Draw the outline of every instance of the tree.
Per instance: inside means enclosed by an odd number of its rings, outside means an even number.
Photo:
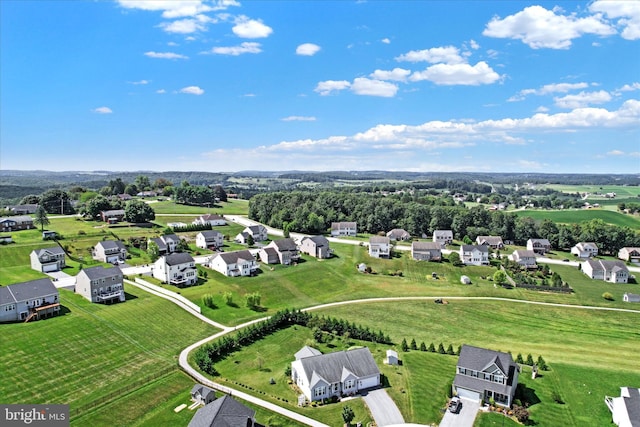
[[[516,357],[516,358],[515,362],[519,364],[524,364],[524,361],[521,353],[518,353]]]
[[[46,211],[42,205],[39,205],[36,210],[35,212],[35,216],[33,222],[41,226],[41,231],[44,231],[44,226],[50,224]]]
[[[420,347],[420,351],[426,352],[427,350],[427,348],[425,342],[421,342]]]
[[[458,252],[452,252],[448,255],[448,259],[450,263],[454,266],[458,266],[462,265],[462,263],[460,259],[460,256]]]
[[[255,243],[253,236],[250,233],[247,238],[247,245],[250,247],[254,245]]]
[[[40,202],[40,197],[36,195],[31,194],[31,195],[24,196],[20,201],[19,203],[20,205],[29,204],[39,204]]]
[[[473,242],[469,236],[467,235],[466,234],[463,238],[463,243],[467,245],[469,245],[473,244]]]
[[[348,425],[352,422],[355,417],[355,414],[351,407],[347,405],[346,404],[343,408],[342,413],[342,417],[345,423]]]
[[[227,202],[227,194],[221,185],[218,185],[214,186],[212,190],[213,190],[214,197],[218,199],[223,202]]]
[[[434,353],[436,351],[434,343],[433,342],[429,345],[428,350],[428,351]]]
[[[82,211],[84,216],[93,220],[97,218],[101,211],[109,210],[113,208],[112,204],[107,198],[102,195],[99,195],[89,200]]]
[[[533,358],[531,354],[528,354],[526,361],[526,364],[530,366],[533,366],[534,362]]]
[[[507,281],[507,277],[506,273],[502,270],[497,270],[493,275],[493,279],[494,283],[500,286],[504,285]]]
[[[150,221],[155,219],[155,213],[151,206],[144,202],[140,200],[132,200],[126,203],[125,210],[125,220],[129,222],[136,223],[142,223]]]
[[[537,364],[538,368],[544,371],[548,370],[548,366],[542,356],[540,355],[537,360]]]
[[[415,338],[411,340],[410,346],[411,350],[417,350],[418,348],[417,349],[417,344]]]
[[[159,248],[156,242],[152,240],[148,242],[147,247],[147,253],[149,256],[151,260],[151,262],[155,262],[159,257],[160,256],[159,252]]]
[[[526,424],[529,419],[530,413],[529,415],[529,411],[526,408],[522,406],[514,405],[513,409],[513,413],[520,423]]]
[[[137,187],[140,191],[147,191],[151,189],[151,185],[150,181],[148,177],[143,175],[140,175],[136,177],[134,182]]]
[[[110,189],[110,195],[115,195],[124,193],[126,185],[122,180],[121,178],[117,178],[109,181],[108,186]]]
[[[126,185],[124,192],[124,193],[128,194],[132,196],[135,196],[139,191],[138,192],[138,188],[135,183],[134,185],[133,183],[131,184]]]
[[[71,205],[69,195],[65,191],[57,189],[51,189],[42,194],[40,198],[40,203],[45,209],[48,214],[71,214],[75,212]]]
[[[405,338],[403,338],[403,340],[401,344],[401,348],[403,352],[405,352],[409,351],[409,347],[407,342]]]
[[[446,352],[442,342],[441,342],[438,347],[438,353],[443,354],[447,353]]]
[[[454,352],[452,344],[448,344],[450,345],[447,347],[446,353],[449,355],[455,355],[455,352]]]

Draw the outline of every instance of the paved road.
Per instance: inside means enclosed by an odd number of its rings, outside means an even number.
[[[363,399],[370,411],[375,421],[377,426],[383,426],[400,425],[404,423],[404,419],[397,406],[393,400],[389,396],[385,389],[375,389],[377,390],[372,390],[363,395]]]
[[[471,400],[465,398],[461,398],[462,406],[460,411],[456,414],[446,411],[446,412],[439,426],[440,427],[472,427],[478,411],[480,407],[480,402]]]

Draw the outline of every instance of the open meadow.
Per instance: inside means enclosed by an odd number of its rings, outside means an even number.
[[[621,213],[605,209],[575,209],[553,210],[542,210],[528,209],[524,210],[513,211],[516,215],[530,217],[537,221],[541,221],[547,219],[557,223],[568,224],[579,223],[596,219],[600,219],[609,224],[613,225],[630,227],[636,229],[640,228],[640,216]]]

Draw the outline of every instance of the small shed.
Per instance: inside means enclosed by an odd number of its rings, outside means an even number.
[[[215,391],[207,386],[200,384],[195,384],[191,391],[191,400],[198,403],[205,405],[215,400]]]
[[[460,280],[462,284],[471,284],[471,280],[468,276],[464,275],[462,276],[461,276]]]
[[[42,233],[42,237],[44,240],[56,238],[56,232],[54,231],[43,231]]]
[[[12,236],[8,235],[1,235],[0,238],[0,243],[13,243]]]
[[[386,351],[386,357],[384,361],[385,364],[390,365],[398,365],[399,363],[398,353],[395,351],[390,349]]]
[[[623,301],[626,302],[640,302],[640,294],[626,293],[623,295]]]
[[[365,263],[360,263],[357,268],[358,268],[359,273],[360,272],[365,272],[367,267]]]

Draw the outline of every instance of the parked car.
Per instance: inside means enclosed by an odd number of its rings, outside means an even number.
[[[462,404],[461,400],[457,397],[453,397],[449,403],[448,407],[449,411],[453,413],[457,413],[460,411]]]

